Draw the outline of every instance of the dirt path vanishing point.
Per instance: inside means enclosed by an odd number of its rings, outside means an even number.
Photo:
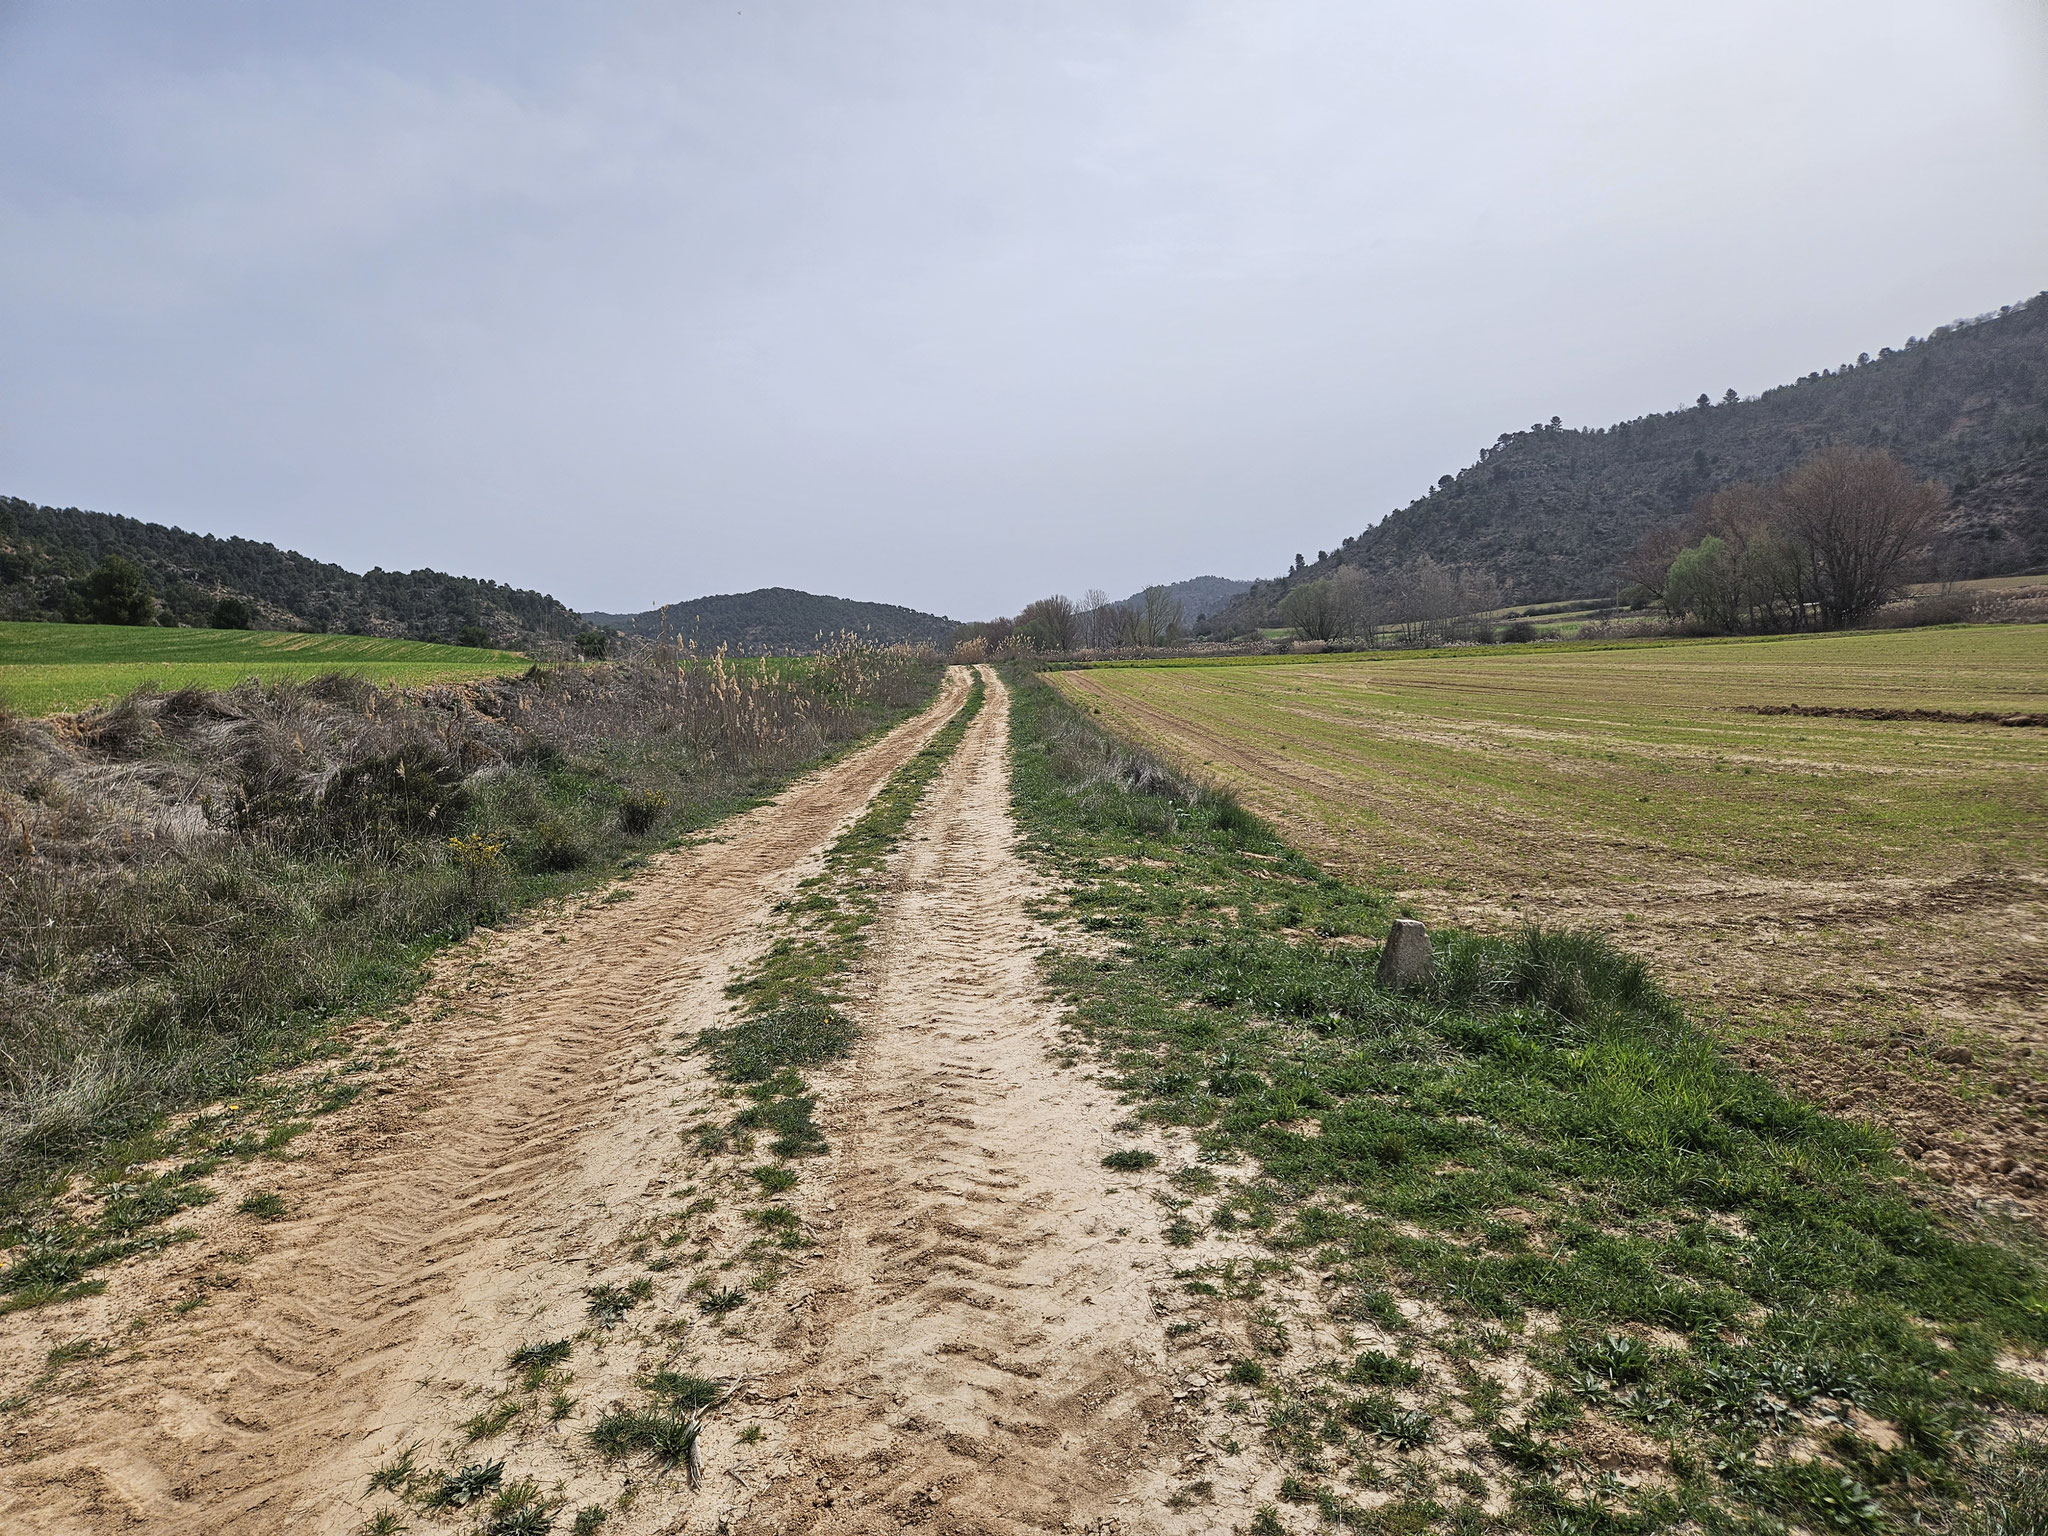
[[[805,1205],[825,1244],[812,1287],[763,1390],[793,1399],[786,1431],[805,1470],[764,1492],[738,1530],[879,1533],[920,1526],[963,1532],[1202,1529],[1202,1518],[1162,1517],[1168,1482],[1199,1449],[1169,1390],[1161,1320],[1168,1277],[1156,1205],[1103,1172],[1120,1109],[1103,1087],[1052,1065],[1059,1010],[1042,996],[1033,952],[1044,938],[1025,911],[1033,879],[1016,855],[1008,801],[1008,700],[991,672],[989,701],[910,826],[856,1009],[864,1040],[847,1070],[820,1081],[835,1165]]]
[[[768,941],[772,912],[885,779],[958,707],[968,682],[957,670],[933,710],[650,868],[625,901],[595,899],[455,951],[428,992],[446,1016],[405,1026],[403,1072],[295,1143],[295,1159],[241,1174],[284,1195],[288,1218],[268,1225],[234,1215],[236,1187],[194,1217],[197,1240],[115,1269],[105,1296],[0,1318],[0,1394],[17,1389],[56,1343],[102,1340],[98,1358],[0,1428],[0,1531],[356,1532],[374,1509],[369,1473],[414,1446],[422,1468],[497,1457],[570,1510],[607,1502],[606,1536],[683,1531],[1203,1531],[1241,1526],[1263,1476],[1246,1461],[1205,1508],[1172,1515],[1162,1500],[1209,1458],[1166,1362],[1162,1313],[1179,1305],[1151,1197],[1101,1169],[1103,1152],[1135,1139],[1108,1089],[1050,1059],[1060,1023],[1036,976],[1030,878],[1014,852],[1007,792],[1008,700],[999,683],[908,829],[855,999],[865,1036],[853,1061],[814,1078],[831,1153],[808,1162],[791,1201],[818,1242],[777,1287],[722,1323],[698,1316],[689,1272],[650,1258],[649,1239],[707,1175],[691,1123],[732,1109],[700,1058],[671,1047],[727,1015],[723,987]],[[705,1428],[705,1487],[598,1459],[586,1434],[600,1410],[667,1365],[743,1382],[743,1396]],[[573,1335],[573,1407],[465,1436],[463,1422],[510,1400],[505,1360],[520,1343]],[[615,1332],[591,1327],[586,1288],[639,1281],[654,1292]],[[471,1530],[474,1511],[408,1515],[413,1530]]]

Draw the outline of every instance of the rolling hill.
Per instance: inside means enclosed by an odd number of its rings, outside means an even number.
[[[1887,448],[1924,476],[1958,487],[1958,503],[1938,558],[1945,574],[1962,577],[2022,570],[2048,557],[2040,453],[2048,443],[2048,293],[2027,301],[1799,378],[1750,400],[1702,395],[1694,406],[1599,428],[1566,428],[1557,420],[1506,434],[1424,496],[1278,578],[1260,582],[1204,627],[1227,632],[1270,620],[1272,607],[1291,585],[1355,566],[1379,576],[1427,560],[1490,573],[1511,602],[1612,594],[1620,584],[1618,568],[1646,531],[1684,515],[1701,496],[1735,481],[1774,477],[1834,440]]]
[[[16,498],[0,497],[0,621],[61,619],[75,587],[108,556],[123,556],[141,569],[150,586],[159,624],[206,626],[218,600],[237,597],[248,605],[254,628],[337,633],[423,641],[453,641],[474,625],[492,647],[526,650],[564,643],[583,626],[572,611],[549,595],[431,570],[353,572],[264,542],[199,534],[118,515],[42,506]]]
[[[1164,585],[1171,598],[1180,600],[1188,622],[1220,612],[1253,585],[1250,581],[1210,576],[1202,576]],[[1119,606],[1141,610],[1146,598],[1142,590],[1122,600]]]
[[[593,626],[641,638],[668,640],[706,652],[724,646],[730,653],[746,655],[801,654],[813,652],[842,635],[852,635],[877,645],[928,643],[939,648],[948,645],[957,623],[950,619],[894,605],[853,600],[776,587],[693,599],[636,614],[586,613],[581,617]]]

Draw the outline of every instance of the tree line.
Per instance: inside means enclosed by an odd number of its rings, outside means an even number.
[[[1631,602],[1658,601],[1671,615],[1705,631],[1724,633],[1843,628],[1866,622],[1921,572],[1917,564],[1939,532],[1949,498],[1941,486],[1920,478],[1887,451],[1836,444],[1771,481],[1741,481],[1699,498],[1688,520],[1646,534],[1625,567]]]
[[[975,657],[986,656],[1153,649],[1177,646],[1188,637],[1183,604],[1167,587],[1148,586],[1138,598],[1115,603],[1100,589],[1090,589],[1080,602],[1059,593],[1030,602],[1017,616],[962,624],[954,632],[954,649]]]

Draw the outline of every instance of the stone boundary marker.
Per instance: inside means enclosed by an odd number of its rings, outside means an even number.
[[[1410,919],[1395,920],[1381,951],[1376,976],[1379,986],[1401,990],[1427,977],[1432,959],[1431,945],[1423,923]]]

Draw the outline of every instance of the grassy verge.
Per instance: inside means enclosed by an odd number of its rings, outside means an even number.
[[[355,1048],[340,1026],[405,1004],[436,951],[524,907],[605,881],[923,705],[940,675],[929,659],[850,656],[794,677],[601,668],[535,676],[476,695],[410,696],[335,678],[315,687],[138,696],[88,721],[75,739],[14,721],[0,794],[14,837],[0,855],[0,1133],[0,1305],[15,1307],[91,1293],[104,1264],[180,1238],[174,1216],[213,1197],[205,1179],[223,1160],[282,1155],[315,1115],[339,1108],[397,1054],[390,1040]]]
[[[1156,1176],[1166,1242],[1186,1251],[1188,1306],[1244,1340],[1224,1404],[1291,1464],[1281,1495],[1302,1510],[1259,1517],[1268,1532],[1305,1519],[1369,1530],[1747,1531],[1947,1528],[1980,1495],[1985,1519],[2039,1481],[2024,1447],[2048,1401],[2010,1357],[2048,1344],[2040,1251],[2017,1229],[1960,1233],[1938,1220],[1878,1135],[1803,1106],[1727,1062],[1635,963],[1593,937],[1528,931],[1512,940],[1439,933],[1427,983],[1403,993],[1376,984],[1376,940],[1396,914],[1388,900],[1323,873],[1225,797],[1198,791],[1106,736],[1037,678],[1018,678],[1015,696],[1015,809],[1032,855],[1064,884],[1055,915],[1113,941],[1107,956],[1059,961],[1053,979],[1075,1008],[1076,1027],[1146,1125],[1191,1156]],[[1282,1297],[1308,1309],[1293,1335],[1340,1343],[1291,1343]]]
[[[813,1119],[814,1103],[800,1069],[848,1055],[855,1041],[855,1028],[843,1011],[842,984],[860,960],[880,905],[880,872],[930,785],[952,755],[984,702],[985,686],[978,676],[959,710],[919,753],[896,771],[856,822],[833,843],[821,873],[806,880],[779,910],[786,925],[754,967],[727,990],[742,1008],[739,1023],[701,1032],[698,1042],[719,1077],[741,1089],[752,1102],[728,1124],[708,1126],[700,1134],[700,1151],[751,1150],[755,1134],[770,1135],[770,1152],[780,1160],[822,1152],[827,1146]]]

